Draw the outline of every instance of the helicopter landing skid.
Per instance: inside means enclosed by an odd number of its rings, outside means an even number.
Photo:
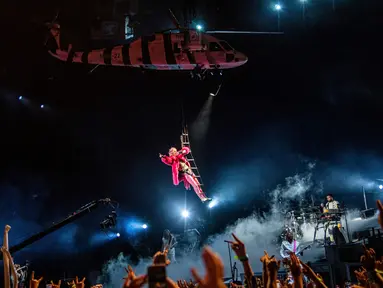
[[[202,65],[197,65],[190,73],[191,78],[199,80],[204,80],[208,77],[211,78],[209,77],[217,78],[223,75],[223,74],[222,70],[215,68],[217,69],[207,69]]]
[[[207,76],[207,69],[204,69],[203,66],[197,65],[190,73],[191,78],[199,80],[205,80]]]

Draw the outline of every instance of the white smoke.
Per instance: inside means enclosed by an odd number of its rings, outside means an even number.
[[[300,200],[313,187],[311,170],[315,165],[310,164],[308,173],[295,175],[291,177],[286,177],[284,185],[278,185],[277,188],[269,193],[271,208],[269,214],[261,215],[253,214],[246,218],[237,220],[233,225],[228,226],[222,234],[211,236],[206,243],[216,252],[221,256],[225,264],[225,276],[231,276],[229,261],[229,250],[227,244],[224,240],[232,240],[231,232],[235,234],[245,243],[249,257],[254,271],[261,271],[261,264],[259,260],[262,255],[264,250],[268,251],[270,255],[274,254],[278,259],[279,249],[275,242],[284,224],[282,212],[282,208],[285,212],[290,200]],[[130,260],[121,254],[117,259],[113,259],[106,264],[103,270],[103,274],[105,281],[105,287],[116,287],[121,284],[122,278],[125,277],[125,268]],[[203,274],[203,267],[199,255],[188,255],[179,259],[177,265],[169,265],[167,272],[172,279],[190,279],[190,267],[196,267]],[[145,273],[147,267],[151,262],[150,258],[139,263],[135,268],[136,274]],[[312,241],[314,227],[308,226],[303,231],[305,240]],[[241,265],[237,265],[240,273],[243,271]],[[233,259],[234,254],[231,251],[232,261]]]

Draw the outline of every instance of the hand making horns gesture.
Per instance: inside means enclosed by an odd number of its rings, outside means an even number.
[[[42,277],[39,279],[38,280],[34,278],[35,273],[36,272],[32,271],[31,276],[29,287],[30,288],[38,288],[40,283],[43,279],[43,277]]]
[[[51,281],[51,287],[54,288],[60,288],[61,286],[61,280],[58,280],[60,281],[56,284],[55,285],[53,281]]]
[[[130,283],[136,278],[136,276],[131,266],[129,264],[128,266],[125,270],[127,274],[127,276],[123,278],[124,282],[123,287],[129,287]]]
[[[242,257],[246,257],[246,251],[244,243],[233,233],[232,232],[232,236],[235,240],[235,242],[229,241],[228,241],[231,245],[231,247],[239,258]]]
[[[75,278],[75,282],[76,288],[84,288],[85,286],[85,278],[86,280],[85,276],[81,281],[79,281],[77,275]]]

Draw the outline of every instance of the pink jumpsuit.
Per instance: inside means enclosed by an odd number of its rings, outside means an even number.
[[[202,202],[208,199],[202,189],[198,180],[195,175],[192,171],[190,164],[187,160],[185,156],[190,153],[190,148],[185,147],[180,150],[177,155],[171,156],[162,156],[161,159],[162,162],[172,167],[172,171],[173,183],[175,185],[179,185],[179,183],[183,181],[186,189],[190,191],[190,185],[192,186],[195,192]]]

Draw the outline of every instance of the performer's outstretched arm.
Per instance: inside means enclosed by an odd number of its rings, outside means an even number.
[[[167,165],[171,166],[173,162],[171,157],[165,155],[159,154],[159,156],[162,162]]]

